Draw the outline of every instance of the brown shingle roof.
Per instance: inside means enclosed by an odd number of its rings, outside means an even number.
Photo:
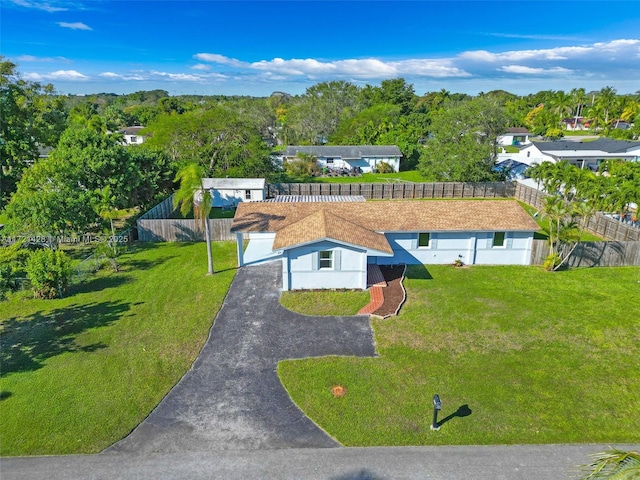
[[[273,246],[273,250],[304,244],[323,239],[331,239],[350,244],[362,246],[371,249],[389,253],[394,253],[384,235],[362,227],[324,209],[320,209],[296,222],[288,225],[278,231]]]
[[[389,245],[382,232],[494,231],[538,231],[538,225],[515,200],[396,200],[391,201],[316,203],[276,203],[248,202],[239,204],[231,228],[231,232],[277,232],[273,249],[284,248],[327,238],[382,251],[390,251]]]

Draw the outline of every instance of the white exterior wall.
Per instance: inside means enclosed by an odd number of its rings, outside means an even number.
[[[430,245],[426,247],[418,247],[418,233],[390,233],[385,234],[394,252],[394,257],[377,257],[377,264],[396,264],[400,263],[415,264],[444,264],[453,263],[456,259],[460,259],[466,264],[506,264],[529,265],[533,238],[533,232],[507,232],[504,247],[493,247],[493,232],[430,232]]]
[[[310,245],[298,247],[284,252],[283,259],[283,290],[344,288],[349,289],[366,289],[366,270],[367,258],[366,251],[328,241],[324,241]],[[319,251],[329,250],[333,252],[333,269],[319,269]]]
[[[330,168],[345,168],[350,169],[354,167],[360,167],[364,173],[371,173],[376,167],[378,163],[385,162],[392,166],[395,172],[399,172],[400,163],[400,159],[396,157],[364,157],[361,159],[351,159],[347,161],[340,158],[334,158],[332,163],[327,163],[327,157],[319,157],[317,161],[319,167],[321,168],[325,167]]]
[[[541,152],[535,145],[532,144],[526,147],[525,147],[517,154],[511,154],[510,157],[512,159],[528,165],[539,164],[545,161],[549,161],[555,164],[556,160],[554,158]]]
[[[476,251],[475,264],[502,265],[529,265],[530,263],[533,236],[533,232],[506,232],[505,241],[505,246],[501,247],[493,247],[493,232],[482,232],[477,234],[476,239]]]
[[[497,143],[502,146],[513,146],[514,144],[525,145],[531,143],[529,139],[529,134],[518,134],[508,133],[503,135],[498,136]],[[516,137],[519,139],[517,143],[515,141]]]
[[[265,199],[265,194],[264,189],[211,189],[212,206],[217,207],[230,206],[241,202],[254,201],[261,201]],[[246,190],[251,192],[250,199],[246,198]]]
[[[140,135],[133,135],[125,134],[124,136],[124,140],[127,145],[135,145],[144,143],[144,137]]]

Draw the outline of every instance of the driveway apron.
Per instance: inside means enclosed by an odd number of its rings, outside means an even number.
[[[275,373],[279,360],[331,355],[358,356],[375,356],[373,333],[367,316],[331,317],[316,317],[297,314],[285,309],[279,302],[282,281],[280,261],[239,269],[202,351],[190,370],[141,424],[129,436],[108,448],[105,452],[164,453],[228,449],[263,449],[336,447],[340,445],[303,414],[291,400]]]

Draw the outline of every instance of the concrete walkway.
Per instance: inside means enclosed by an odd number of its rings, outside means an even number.
[[[276,368],[278,360],[330,355],[375,356],[373,332],[367,317],[311,317],[290,312],[280,305],[281,263],[276,262],[239,269],[204,347],[192,368],[152,412],[129,436],[109,448],[107,452],[153,453],[194,452],[234,449],[265,449],[335,447],[339,445],[301,412],[292,401],[277,377]]]
[[[440,447],[291,449],[281,450],[235,450],[137,455],[128,453],[76,456],[8,458],[0,459],[0,477],[4,480],[25,480],[126,479],[139,480],[208,479],[241,480],[446,480],[564,480],[581,478],[577,466],[589,463],[589,454],[606,450],[608,445],[530,445],[526,446],[462,446]],[[627,450],[640,448],[636,446],[617,445],[622,449]]]

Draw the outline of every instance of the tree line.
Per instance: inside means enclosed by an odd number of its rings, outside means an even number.
[[[400,78],[381,81],[380,85],[361,87],[345,81],[330,81],[311,86],[300,96],[277,91],[268,97],[218,96],[169,96],[166,91],[158,90],[121,95],[58,96],[53,87],[22,79],[14,63],[2,59],[0,91],[2,114],[0,209],[8,216],[7,227],[58,235],[107,225],[98,213],[103,189],[110,188],[111,208],[147,208],[176,188],[176,173],[186,164],[197,163],[205,176],[264,177],[271,181],[286,181],[290,178],[274,160],[273,152],[287,145],[336,144],[397,145],[404,154],[402,169],[418,169],[427,181],[480,181],[501,179],[493,167],[497,152],[496,137],[511,126],[523,126],[553,138],[566,118],[590,117],[593,127],[622,136],[638,135],[640,95],[618,95],[611,86],[594,93],[577,88],[568,93],[548,90],[521,97],[499,89],[473,96],[441,90],[417,96],[412,85]],[[147,139],[143,145],[125,147],[117,132],[122,126],[142,125]],[[613,127],[622,120],[635,122],[635,129],[618,130]],[[47,158],[40,158],[44,146],[54,148]]]

